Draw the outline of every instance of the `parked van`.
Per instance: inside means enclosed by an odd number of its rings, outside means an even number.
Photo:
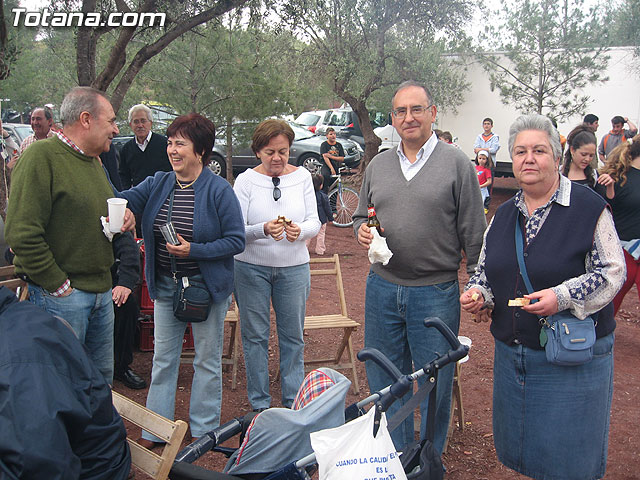
[[[380,127],[374,129],[375,134],[380,138],[382,142],[379,147],[379,153],[397,146],[400,142],[400,138],[398,133],[396,129],[390,124]]]

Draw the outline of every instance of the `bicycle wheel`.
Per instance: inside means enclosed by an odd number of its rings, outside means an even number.
[[[353,225],[353,215],[357,208],[359,201],[359,195],[356,191],[349,187],[342,187],[341,191],[337,188],[333,189],[328,195],[331,208],[334,217],[333,220],[333,224],[338,227],[348,227]]]

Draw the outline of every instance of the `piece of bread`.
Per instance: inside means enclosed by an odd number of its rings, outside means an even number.
[[[511,307],[520,307],[525,306],[530,304],[531,300],[529,299],[523,298],[522,297],[518,298],[512,299],[508,301],[508,306]]]
[[[472,300],[475,301],[479,299],[480,295],[478,292],[474,292],[471,297]]]
[[[288,225],[292,224],[292,220],[287,218],[284,216],[278,216],[279,217],[277,219],[278,223],[282,223]]]

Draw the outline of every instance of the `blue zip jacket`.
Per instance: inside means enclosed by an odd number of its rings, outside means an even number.
[[[110,388],[69,325],[30,302],[18,302],[13,292],[1,286],[0,291],[0,479],[46,479],[125,480],[128,476],[131,462],[124,423],[113,406]]]
[[[193,185],[195,196],[193,228],[193,239],[190,250],[189,258],[197,262],[213,301],[217,303],[228,297],[232,293],[234,281],[233,277],[234,261],[233,256],[243,251],[245,247],[245,234],[243,218],[239,203],[231,186],[226,180],[216,175],[205,167]],[[156,248],[153,230],[153,223],[162,206],[176,185],[176,176],[173,172],[158,172],[131,189],[118,193],[119,197],[127,199],[129,208],[137,215],[142,215],[142,232],[145,243],[145,275],[151,299],[156,299],[155,278]]]

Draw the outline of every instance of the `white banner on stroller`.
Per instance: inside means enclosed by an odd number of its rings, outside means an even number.
[[[373,430],[375,408],[371,408],[367,414],[342,426],[311,433],[311,442],[319,467],[319,480],[406,480],[406,476],[387,428],[386,415],[382,414],[380,427],[374,439]]]

